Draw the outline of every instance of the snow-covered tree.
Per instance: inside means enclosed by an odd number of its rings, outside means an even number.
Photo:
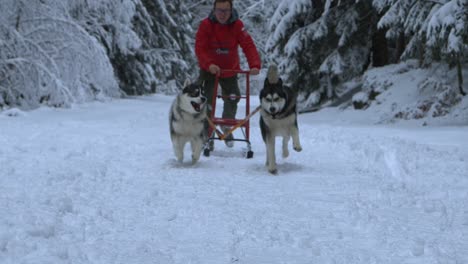
[[[278,5],[279,0],[251,0],[249,1],[241,1],[235,2],[236,8],[238,8],[240,13],[240,17],[244,23],[246,28],[252,36],[261,55],[264,64],[268,64],[268,59],[266,47],[266,43],[268,39],[269,32],[268,27],[270,19],[273,15]]]
[[[430,19],[427,31],[427,44],[431,47],[433,51],[441,53],[442,58],[446,60],[451,65],[456,65],[458,73],[459,89],[461,94],[465,95],[466,94],[463,88],[462,61],[468,62],[468,1],[464,0],[451,0],[442,5],[437,6],[438,9],[434,12]]]
[[[0,106],[20,106],[24,108],[34,108],[40,105],[65,106],[73,103],[126,94],[143,94],[156,92],[173,93],[187,77],[194,79],[198,74],[198,67],[193,48],[196,29],[200,21],[207,16],[213,5],[213,0],[28,0],[0,0]],[[435,1],[405,0],[245,0],[233,2],[247,29],[254,39],[260,52],[265,68],[271,62],[278,63],[285,82],[302,92],[300,98],[304,104],[319,103],[346,93],[348,87],[342,83],[360,76],[368,69],[403,60],[418,58],[422,67],[441,61],[458,70],[459,90],[463,95],[463,72],[468,62],[468,0],[439,0]],[[243,68],[247,67],[243,58]]]
[[[17,106],[27,109],[35,108],[42,104],[53,106],[68,106],[74,102],[82,102],[110,96],[119,96],[120,92],[114,78],[112,67],[103,47],[81,27],[68,16],[66,3],[59,0],[40,1],[10,0],[2,0],[0,11],[0,107],[9,106]]]
[[[373,6],[383,15],[378,23],[378,27],[387,31],[387,38],[390,40],[402,39],[402,49],[397,55],[403,59],[418,58],[422,66],[429,66],[432,62],[443,60],[452,65],[457,66],[459,72],[459,85],[461,93],[463,93],[462,86],[463,81],[461,72],[462,64],[467,64],[468,40],[468,1],[464,0],[418,1],[395,0],[373,0]]]
[[[197,70],[192,41],[192,17],[186,7],[185,1],[179,0],[170,1],[156,0],[124,0],[120,1],[106,0],[30,0],[2,0],[0,11],[0,104],[14,106],[18,105],[24,108],[33,108],[41,104],[60,106],[107,96],[119,96],[123,94],[142,94],[154,92],[173,92],[176,83],[180,84],[188,77],[193,76]]]
[[[166,92],[172,88],[174,80],[180,85],[187,77],[193,74],[195,62],[190,38],[192,31],[190,24],[192,18],[186,7],[184,1],[178,0],[168,1],[156,0],[125,0],[117,2],[110,0],[91,1],[83,0],[75,0],[72,15],[89,32],[100,40],[106,48],[119,80],[120,87],[128,94],[141,94],[153,92]]]
[[[304,97],[311,96],[317,99],[317,93],[322,100],[326,98],[333,98],[339,93],[340,83],[350,79],[362,73],[368,65],[371,39],[371,18],[372,10],[370,4],[365,1],[350,1],[316,0],[312,1],[306,0],[282,0],[270,22],[270,29],[271,33],[266,46],[272,60],[277,61],[288,82],[299,90],[309,94]]]

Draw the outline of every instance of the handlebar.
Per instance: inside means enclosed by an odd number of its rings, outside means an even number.
[[[216,74],[218,78],[220,76],[222,72],[238,73],[243,74],[250,75],[250,71],[246,70],[233,70],[221,69],[220,72],[219,72]]]

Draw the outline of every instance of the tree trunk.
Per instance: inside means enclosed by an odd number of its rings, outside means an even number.
[[[425,47],[424,43],[426,43],[426,39],[425,34],[421,34],[423,35],[419,38],[418,39],[418,53],[419,67],[423,67],[425,63]]]
[[[457,67],[458,83],[460,92],[464,97],[466,94],[463,89],[463,81],[462,68],[461,61],[460,57],[457,57]]]
[[[387,65],[389,63],[389,59],[388,50],[387,40],[385,36],[386,32],[386,29],[379,29],[374,32],[374,33],[372,37],[372,64],[374,67],[378,67]]]
[[[402,55],[406,47],[405,38],[405,33],[402,31],[401,31],[398,37],[396,45],[396,56],[395,60],[396,62],[400,62],[401,55]]]

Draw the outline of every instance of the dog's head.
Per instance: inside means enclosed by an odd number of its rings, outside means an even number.
[[[264,86],[260,93],[260,100],[263,110],[270,114],[274,116],[279,113],[283,110],[287,102],[287,94],[284,89],[282,79],[278,75],[277,66],[273,65],[268,68],[267,78],[265,79]]]
[[[206,109],[206,97],[204,96],[203,89],[201,85],[197,83],[192,83],[188,80],[186,80],[182,92],[180,96],[184,110],[191,113],[200,113]]]

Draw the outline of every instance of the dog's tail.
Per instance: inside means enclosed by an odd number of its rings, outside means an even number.
[[[278,68],[276,64],[271,64],[268,69],[267,74],[267,78],[269,83],[274,84],[278,83],[279,79],[279,77]]]

